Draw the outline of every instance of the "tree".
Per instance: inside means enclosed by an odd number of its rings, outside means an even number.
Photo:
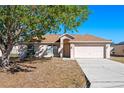
[[[64,32],[71,31],[76,31],[76,28],[88,18],[89,12],[88,7],[86,6],[0,6],[0,49],[2,52],[2,56],[1,60],[0,65],[2,68],[9,68],[10,62],[9,57],[13,47],[15,44],[21,41],[23,42],[24,41],[28,42],[29,41],[33,38],[31,37],[37,36],[37,37],[42,39],[42,36],[48,33],[56,33],[59,31],[61,31],[61,28],[64,28]]]

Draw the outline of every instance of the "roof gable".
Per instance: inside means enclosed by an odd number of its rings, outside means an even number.
[[[61,37],[66,36],[72,39],[74,39],[74,36],[69,34],[64,34],[62,35],[58,38],[63,38]]]

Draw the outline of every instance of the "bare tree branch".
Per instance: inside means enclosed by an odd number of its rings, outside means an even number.
[[[17,35],[17,37],[21,34],[22,30],[23,29],[19,29],[15,34],[16,37]]]
[[[3,50],[1,43],[0,45],[0,49],[3,55],[4,52],[4,48]]]

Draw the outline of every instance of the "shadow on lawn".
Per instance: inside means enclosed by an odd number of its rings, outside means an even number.
[[[19,60],[19,58],[12,58],[10,59],[11,61],[9,67],[10,68],[6,70],[6,71],[12,73],[10,74],[14,74],[18,72],[31,72],[35,69],[37,68],[35,66],[31,66],[31,64],[39,63],[40,61],[40,63],[47,62],[52,59],[41,58],[43,59],[35,58],[26,58],[22,61]],[[3,72],[6,72],[4,70],[0,70]],[[28,66],[27,64],[28,62]]]
[[[14,74],[18,72],[32,72],[34,68],[35,69],[37,68],[33,66],[30,66],[22,64],[11,62],[11,64],[10,68],[6,71],[9,72],[12,74]]]
[[[17,63],[37,63],[42,62],[40,63],[45,62],[46,62],[52,59],[50,58],[38,58],[32,57],[34,58],[26,58],[23,60],[18,59],[20,58],[11,58],[11,61],[13,61]]]

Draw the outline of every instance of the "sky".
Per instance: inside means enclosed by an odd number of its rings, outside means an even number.
[[[110,5],[107,6],[103,5],[104,6],[100,5],[93,5],[95,6],[91,5],[93,6],[88,6],[89,10],[93,12],[89,15],[89,16],[87,21],[82,24],[82,25],[78,27],[78,32],[72,33],[75,34],[89,34],[93,35],[107,39],[111,40],[115,43],[120,43],[118,42],[124,41],[124,6]]]

